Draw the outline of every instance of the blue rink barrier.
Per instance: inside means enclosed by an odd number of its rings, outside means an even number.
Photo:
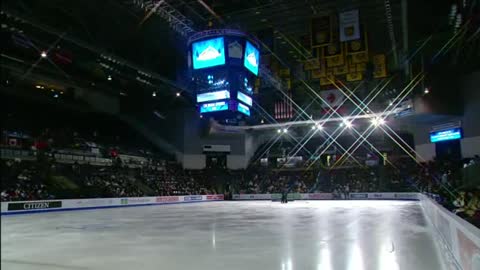
[[[1,207],[1,215],[4,216],[9,215],[30,214],[52,212],[86,210],[128,207],[149,206],[158,205],[181,204],[220,201],[224,200],[224,195],[189,195],[187,196],[171,196],[149,197],[106,198],[93,199],[63,200],[28,201],[8,202],[2,202]]]

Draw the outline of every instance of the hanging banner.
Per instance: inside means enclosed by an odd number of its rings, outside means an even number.
[[[343,75],[348,73],[349,72],[348,67],[346,64],[341,66],[335,67],[333,69],[333,74],[336,75]]]
[[[345,97],[342,93],[342,92],[337,89],[331,89],[329,90],[323,90],[319,92],[321,97],[323,100],[322,104],[322,108],[335,108],[341,105],[341,104],[345,98]]]
[[[349,11],[343,12],[339,14],[339,27],[340,41],[343,42],[349,41],[356,40],[360,39],[361,34],[360,33],[359,14],[359,11],[357,10],[353,10]]]
[[[312,19],[311,22],[311,46],[312,48],[319,47],[323,47],[328,45],[332,40],[332,26],[331,17],[329,16],[323,16],[321,17],[317,17]]]
[[[355,72],[353,73],[348,73],[346,76],[346,80],[350,82],[358,81],[363,80],[363,73],[361,72]]]
[[[354,64],[367,63],[368,61],[368,52],[366,51],[362,52],[361,52],[353,54],[350,56],[352,60],[353,65]],[[358,70],[358,67],[357,68]]]
[[[329,73],[324,77],[321,77],[320,80],[320,86],[333,85],[333,84],[335,81],[335,76],[333,74]]]
[[[362,28],[361,34],[359,39],[350,41],[347,42],[347,54],[352,55],[357,53],[361,53],[368,52],[368,45],[367,34],[364,26],[362,25],[361,30]]]
[[[387,77],[386,62],[386,58],[385,54],[379,54],[373,56],[373,62],[374,70],[373,74],[374,78],[383,78]]]
[[[308,59],[304,62],[304,70],[307,71],[308,71],[321,68],[320,67],[320,59],[324,58],[323,57],[322,53],[323,53],[320,48],[315,48],[313,49],[312,50],[312,58]]]
[[[326,70],[325,59],[320,59],[319,64],[319,68],[311,71],[311,78],[314,79],[319,79],[323,77],[326,77]]]

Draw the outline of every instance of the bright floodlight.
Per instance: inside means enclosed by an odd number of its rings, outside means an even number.
[[[281,133],[281,130],[279,129],[278,128],[277,133]]]
[[[156,97],[156,93],[155,90],[152,94],[152,97]]]
[[[383,118],[379,117],[376,117],[371,120],[372,124],[372,125],[377,126],[379,126],[385,124],[385,120]]]
[[[424,91],[425,94],[429,94],[430,90],[427,88],[425,88]]]
[[[48,57],[47,56],[47,53],[44,51],[41,52],[41,57],[44,58]]]
[[[109,75],[108,74],[107,80],[111,81],[112,79],[113,78]]]
[[[180,92],[177,92],[176,95],[178,98],[180,96]]]
[[[318,124],[316,127],[318,130],[322,130],[323,128],[323,126]]]
[[[285,127],[283,130],[283,133],[287,133],[288,131]]]
[[[344,119],[342,124],[341,125],[341,126],[345,125],[347,128],[351,128],[352,127],[352,123],[346,119]]]
[[[312,130],[315,130],[317,127],[317,125],[313,125],[315,126],[312,126]]]

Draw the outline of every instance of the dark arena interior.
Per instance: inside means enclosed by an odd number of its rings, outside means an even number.
[[[1,132],[1,270],[46,270],[214,269],[247,270],[480,270],[480,0],[161,0],[47,1],[3,0],[1,4],[1,73],[0,84]]]

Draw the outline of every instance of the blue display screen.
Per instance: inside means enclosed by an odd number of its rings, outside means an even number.
[[[225,64],[225,55],[224,38],[222,37],[206,40],[193,43],[192,47],[193,69],[199,69],[206,68]]]
[[[250,116],[250,109],[249,107],[244,105],[240,103],[238,103],[237,108],[238,111],[248,116]]]
[[[252,98],[249,96],[241,92],[237,92],[237,99],[250,106],[252,106]]]
[[[433,143],[444,141],[460,139],[462,138],[462,132],[461,128],[455,128],[451,129],[433,132],[430,133],[430,141]]]
[[[259,64],[260,58],[259,54],[259,50],[253,46],[250,42],[246,41],[246,44],[244,58],[244,66],[253,73],[253,74],[258,75]]]
[[[228,106],[227,102],[217,102],[213,103],[210,103],[202,104],[200,108],[200,113],[204,113],[220,111],[228,110]]]
[[[197,94],[197,102],[199,103],[211,101],[226,99],[229,99],[230,97],[230,92],[227,90],[223,90],[221,91],[209,92],[205,93]]]

